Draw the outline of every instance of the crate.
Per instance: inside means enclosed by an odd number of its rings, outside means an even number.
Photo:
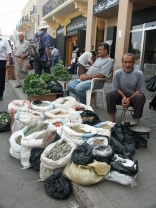
[[[48,101],[54,101],[63,93],[52,93],[50,94],[38,95],[31,97],[27,95],[27,100],[31,102],[35,100]]]
[[[7,69],[6,70],[6,78],[7,80],[11,80],[15,79],[14,72],[14,66],[12,65]]]

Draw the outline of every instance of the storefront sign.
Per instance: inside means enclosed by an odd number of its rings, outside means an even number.
[[[64,32],[64,27],[62,26],[58,28],[57,31],[57,35],[63,34]]]
[[[93,11],[94,14],[104,11],[111,8],[119,5],[119,0],[109,0],[101,2],[100,3],[94,6]]]
[[[69,32],[80,29],[85,28],[86,28],[87,23],[87,19],[84,17],[80,17],[73,19],[69,25],[67,27],[67,32]]]

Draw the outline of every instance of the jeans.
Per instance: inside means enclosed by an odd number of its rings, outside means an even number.
[[[57,64],[58,60],[59,57],[57,56],[53,56],[52,59],[52,67],[53,67]]]
[[[68,87],[69,91],[70,91],[74,94],[78,96],[80,102],[84,104],[86,104],[86,91],[90,89],[91,85],[91,80],[82,81],[79,79],[75,79],[77,80],[73,80],[68,83]]]

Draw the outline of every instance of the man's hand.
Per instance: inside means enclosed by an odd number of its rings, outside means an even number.
[[[124,108],[128,108],[130,104],[130,99],[125,96],[124,96],[122,100],[122,107]]]
[[[82,74],[81,76],[80,74],[80,78],[82,81],[86,81],[87,79],[87,78],[86,74]]]
[[[27,58],[27,55],[25,54],[20,57],[23,59]]]
[[[10,63],[8,62],[6,62],[6,68],[7,70],[10,66]]]
[[[89,61],[88,60],[88,64],[91,66],[93,64]]]

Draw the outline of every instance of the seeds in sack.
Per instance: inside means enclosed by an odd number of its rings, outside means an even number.
[[[95,118],[92,116],[90,117],[82,117],[83,122],[86,121],[91,121]]]
[[[112,127],[109,125],[102,125],[102,128],[105,129],[110,130]]]
[[[62,126],[62,123],[61,122],[57,122],[55,123],[52,124],[56,127],[58,127]]]
[[[79,125],[72,125],[74,126],[70,127],[71,129],[78,133],[84,133],[82,134],[87,133],[85,131],[81,129]]]
[[[16,139],[15,137],[15,140],[17,144],[21,145],[21,141],[22,137],[20,134]]]
[[[64,157],[68,154],[70,153],[71,149],[71,148],[67,143],[63,141],[61,144],[56,144],[56,145],[50,152],[48,158],[54,160],[52,161],[56,161]]]
[[[24,132],[24,136],[27,136],[33,133],[41,131],[46,130],[48,126],[48,123],[35,123],[33,124],[28,126],[27,130]]]
[[[44,148],[46,147],[51,143],[56,141],[61,138],[60,137],[57,133],[58,132],[54,131],[46,130],[48,131],[45,131],[43,138],[42,146],[40,147]]]
[[[95,145],[95,146],[103,144],[103,140],[95,140],[93,145]]]

